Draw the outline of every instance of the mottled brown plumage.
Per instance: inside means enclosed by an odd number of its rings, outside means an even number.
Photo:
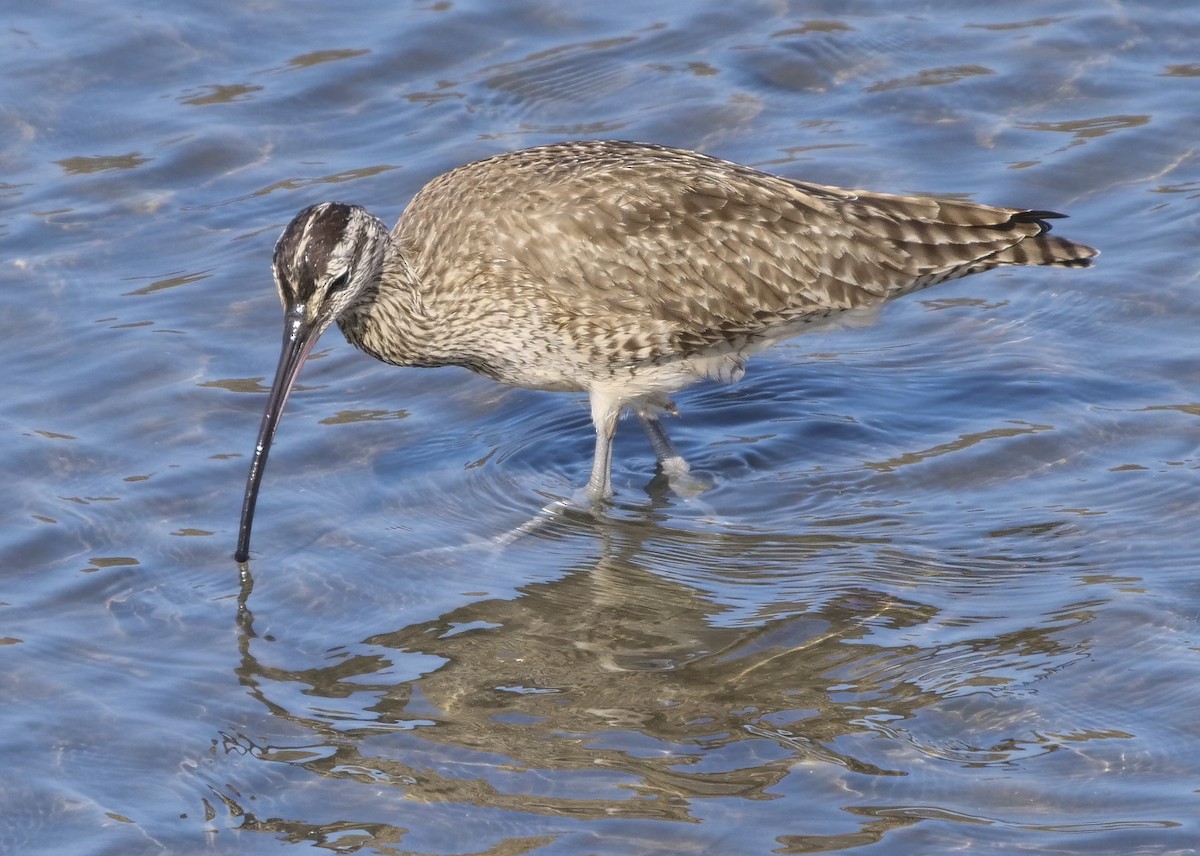
[[[805,324],[961,276],[1004,265],[1088,266],[1096,250],[1046,233],[1054,212],[992,207],[933,198],[893,196],[794,181],[692,152],[627,142],[576,142],[517,151],[466,165],[433,179],[415,196],[390,235],[383,223],[360,207],[328,202],[305,209],[288,225],[275,248],[274,275],[285,309],[284,347],[248,480],[237,557],[246,558],[255,497],[280,411],[311,345],[334,320],[350,342],[387,363],[411,366],[460,365],[502,382],[528,388],[588,392],[598,436],[588,492],[596,500],[610,494],[611,446],[617,419],[626,407],[637,413],[667,474],[680,480],[688,471],[658,419],[673,392],[701,378],[736,381],[751,351],[803,329]]]

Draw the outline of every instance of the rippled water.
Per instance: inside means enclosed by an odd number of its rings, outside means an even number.
[[[577,854],[882,852],[1194,853],[1199,845],[1197,711],[1200,707],[1196,359],[1200,11],[1184,4],[1012,3],[414,3],[102,4],[80,1],[14,9],[0,41],[1,457],[8,487],[0,541],[0,852],[17,854],[250,853],[295,848],[386,854]],[[893,303],[867,322],[795,339],[757,358],[739,386],[700,386],[682,395],[673,438],[717,487],[690,501],[664,492],[636,425],[618,435],[613,514],[539,513],[586,483],[592,443],[587,408],[577,398],[503,388],[459,370],[393,370],[329,335],[306,369],[275,444],[246,575],[231,560],[242,485],[279,339],[279,311],[267,268],[274,239],[297,208],[330,197],[361,202],[391,222],[426,179],[475,156],[579,136],[640,139],[694,148],[808,180],[1068,211],[1060,232],[1104,250],[1094,271],[1019,269],[973,277]]]

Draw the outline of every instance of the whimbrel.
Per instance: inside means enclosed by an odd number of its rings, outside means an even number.
[[[285,310],[283,347],[249,471],[235,559],[246,560],[256,497],[280,414],[304,361],[319,337],[335,320],[350,343],[385,362],[400,366],[461,366],[506,384],[542,390],[587,392],[596,434],[588,494],[595,501],[611,495],[611,451],[618,418],[627,408],[637,414],[666,475],[685,478],[688,466],[671,443],[658,415],[675,410],[669,395],[701,378],[736,381],[750,352],[816,321],[961,276],[1005,265],[1088,266],[1095,249],[1048,234],[1055,212],[994,207],[935,198],[888,195],[796,181],[693,152],[632,142],[591,141],[555,144],[503,154],[459,167],[432,180],[415,196],[392,231],[360,206],[326,202],[303,209],[287,226],[274,249],[273,276]]]

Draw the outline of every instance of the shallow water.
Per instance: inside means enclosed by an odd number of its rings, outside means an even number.
[[[569,5],[510,3],[191,4],[187,10],[81,2],[25,8],[11,18],[0,50],[1,458],[8,485],[0,542],[0,853],[262,853],[297,848],[385,854],[578,854],[879,852],[1192,853],[1200,846],[1196,791],[1200,708],[1196,357],[1200,10],[1163,3],[690,3]],[[1095,270],[1020,269],[968,278],[891,304],[866,322],[790,341],[756,358],[743,382],[682,393],[673,439],[717,487],[689,501],[664,492],[635,424],[618,434],[612,515],[540,512],[585,484],[592,450],[588,411],[578,398],[504,388],[459,370],[396,370],[362,356],[334,334],[321,342],[283,421],[261,499],[248,573],[231,561],[245,471],[279,343],[279,311],[267,268],[274,239],[296,209],[328,197],[361,202],[390,222],[429,177],[477,156],[577,136],[640,139],[694,148],[808,180],[1067,211],[1060,232],[1104,250]]]

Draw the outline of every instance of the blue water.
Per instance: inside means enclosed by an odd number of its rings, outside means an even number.
[[[250,853],[303,849],[386,854],[584,854],[876,852],[1190,853],[1200,847],[1197,801],[1200,619],[1196,234],[1200,234],[1200,11],[1184,4],[791,2],[630,4],[422,3],[108,4],[80,1],[11,10],[0,45],[0,460],[6,479],[0,558],[0,852],[17,854]],[[642,432],[626,423],[617,438],[612,515],[539,514],[586,483],[592,440],[587,405],[576,397],[504,388],[460,370],[398,370],[373,361],[331,334],[320,343],[285,414],[262,492],[248,572],[231,561],[244,478],[281,332],[268,263],[276,235],[299,207],[328,198],[359,202],[391,223],[425,180],[464,161],[523,146],[580,137],[639,139],[692,148],[810,181],[1065,211],[1058,231],[1104,251],[1093,271],[1016,269],[968,278],[892,303],[866,322],[794,339],[756,358],[738,386],[701,385],[681,395],[671,436],[715,488],[687,501],[661,489]]]

